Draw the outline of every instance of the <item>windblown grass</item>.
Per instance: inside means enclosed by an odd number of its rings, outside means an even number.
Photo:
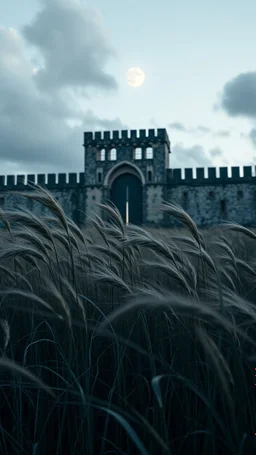
[[[124,225],[120,215],[113,207],[101,205],[108,216],[108,222],[96,217],[91,223],[91,229],[82,231],[65,215],[62,209],[46,190],[41,188],[23,196],[33,198],[48,208],[49,215],[41,220],[21,207],[14,212],[0,212],[6,230],[1,232],[0,269],[0,345],[1,395],[0,446],[1,454],[144,454],[251,454],[255,452],[254,433],[256,429],[254,375],[256,364],[255,254],[256,234],[247,228],[228,223],[204,233],[200,232],[187,213],[175,204],[165,204],[159,208],[183,223],[186,231],[154,231],[141,227]]]

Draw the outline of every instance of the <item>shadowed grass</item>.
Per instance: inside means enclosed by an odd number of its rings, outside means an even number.
[[[35,187],[31,192],[21,194],[44,205],[48,212],[43,219],[19,206],[16,211],[0,211],[0,219],[5,227],[1,230],[0,273],[0,353],[0,410],[0,449],[3,454],[21,453],[28,454],[134,454],[214,454],[221,453],[236,455],[254,453],[255,410],[254,367],[256,342],[255,273],[255,235],[253,231],[233,223],[226,223],[217,229],[202,233],[188,214],[174,203],[163,204],[159,209],[183,223],[186,231],[153,231],[146,228],[124,224],[120,214],[114,206],[99,204],[108,220],[95,216],[86,230],[82,230],[66,217],[64,211],[47,190]]]

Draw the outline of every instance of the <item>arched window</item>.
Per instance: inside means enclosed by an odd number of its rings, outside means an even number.
[[[152,159],[153,157],[153,148],[151,147],[147,147],[146,150],[146,159]]]
[[[238,199],[242,199],[243,197],[243,191],[242,190],[238,190],[237,194],[238,198]]]
[[[100,161],[105,161],[106,156],[106,152],[104,148],[102,149],[97,151],[97,160]]]
[[[117,152],[116,148],[112,148],[109,153],[109,158],[111,161],[115,161],[117,158]]]
[[[101,183],[102,181],[102,173],[100,172],[98,172],[98,183]]]
[[[148,181],[152,181],[152,171],[150,170],[148,170]]]
[[[134,151],[134,159],[137,160],[141,160],[142,158],[142,148],[138,147],[136,147]]]

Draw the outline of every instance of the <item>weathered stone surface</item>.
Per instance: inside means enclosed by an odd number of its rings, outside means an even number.
[[[226,183],[225,185],[207,185],[194,187],[186,185],[168,188],[168,200],[175,202],[182,206],[199,226],[209,226],[216,225],[225,220],[249,226],[256,226],[256,213],[255,209],[256,203],[256,188],[255,184],[244,183],[230,184]],[[170,225],[176,224],[170,218]],[[187,193],[186,200],[183,193]],[[225,206],[221,201],[225,201]]]
[[[163,221],[163,213],[159,209],[160,204],[163,202],[163,187],[162,185],[158,185],[156,186],[149,186],[147,189],[147,200],[146,198],[147,206],[147,215],[146,222],[153,223],[157,224]]]
[[[97,203],[101,203],[102,201],[102,189],[97,187],[92,188],[88,187],[90,188],[87,188],[86,197],[86,216],[89,220],[89,218],[94,218],[95,214],[99,216],[101,215],[101,210],[98,206]]]

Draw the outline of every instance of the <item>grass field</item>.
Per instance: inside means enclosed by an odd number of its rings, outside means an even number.
[[[25,210],[0,212],[0,219],[6,227],[1,231],[0,294],[1,298],[0,341],[1,356],[0,361],[0,454],[100,454],[141,454],[146,455],[207,454],[255,454],[256,411],[255,388],[256,360],[255,255],[256,235],[253,231],[234,224],[227,224],[204,232],[199,231],[191,218],[179,207],[173,204],[165,204],[161,209],[182,222],[185,228],[172,230],[151,230],[130,225],[124,226],[119,214],[109,207],[103,206],[109,217],[108,223],[96,218],[90,229],[80,231],[44,189],[26,196],[35,198],[50,210],[51,215],[41,220]]]

